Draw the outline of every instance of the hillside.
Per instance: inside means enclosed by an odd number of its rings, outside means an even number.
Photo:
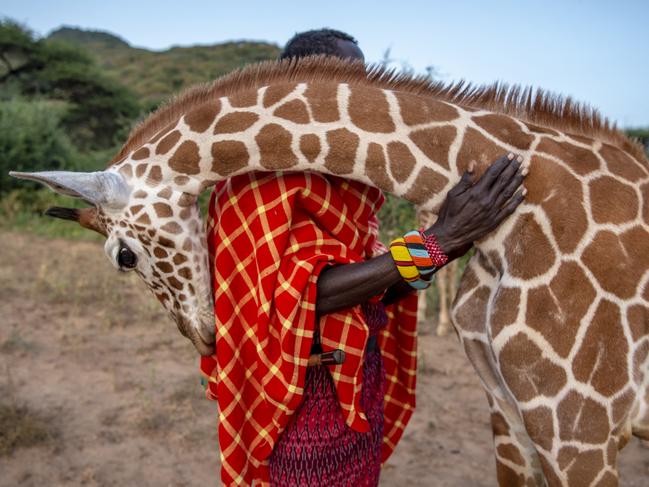
[[[156,51],[133,47],[126,41],[108,32],[85,30],[69,27],[62,27],[49,34],[48,39],[65,41],[87,49],[106,72],[139,95],[141,100],[153,105],[188,86],[211,80],[246,64],[276,58],[281,50],[277,45],[263,42],[243,41],[233,41],[220,44],[182,47],[178,46],[162,51]]]

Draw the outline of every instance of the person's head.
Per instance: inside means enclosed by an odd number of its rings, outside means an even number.
[[[280,59],[297,58],[321,54],[330,55],[344,59],[364,61],[364,56],[358,45],[357,41],[351,36],[341,31],[330,29],[320,29],[299,33],[289,40],[284,49],[280,55]]]

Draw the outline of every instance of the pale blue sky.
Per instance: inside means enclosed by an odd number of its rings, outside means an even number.
[[[387,47],[392,47],[392,57],[406,61],[419,70],[433,63],[450,80],[462,78],[477,82],[505,81],[540,86],[587,101],[622,126],[649,126],[649,0],[591,1],[564,0],[479,2],[475,1],[348,1],[330,0],[323,2],[268,1],[166,0],[103,0],[0,0],[0,14],[22,21],[42,36],[63,24],[110,31],[137,46],[160,49],[175,45],[205,44],[235,39],[267,40],[282,45],[297,31],[326,26],[346,31],[355,36],[369,61],[379,60]]]

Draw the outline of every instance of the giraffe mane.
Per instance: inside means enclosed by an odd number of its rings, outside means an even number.
[[[370,65],[367,69],[362,62],[348,62],[332,57],[319,55],[305,58],[263,62],[238,69],[211,82],[191,87],[167,102],[134,127],[123,147],[109,164],[120,161],[133,150],[141,146],[170,124],[175,122],[190,109],[220,97],[226,97],[238,92],[278,83],[315,81],[345,83],[403,92],[430,97],[465,108],[486,110],[511,116],[523,121],[568,133],[572,133],[598,139],[611,144],[627,152],[639,160],[649,164],[643,146],[638,142],[629,138],[595,108],[565,96],[529,86],[512,85],[497,82],[489,85],[477,85],[463,80],[452,82],[433,81],[422,75],[417,76],[379,65]]]

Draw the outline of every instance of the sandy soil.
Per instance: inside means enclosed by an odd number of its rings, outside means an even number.
[[[29,235],[1,232],[0,260],[0,403],[25,410],[40,421],[46,433],[37,445],[13,449],[9,455],[0,456],[0,486],[172,486],[219,485],[215,404],[204,399],[197,371],[198,356],[134,275],[117,274],[104,257],[100,245],[88,242],[52,241]],[[384,468],[381,486],[495,486],[495,472],[486,402],[480,386],[454,337],[439,338],[432,336],[433,324],[421,325],[418,408],[395,454]],[[635,439],[623,452],[621,463],[623,486],[649,486],[649,449]]]

